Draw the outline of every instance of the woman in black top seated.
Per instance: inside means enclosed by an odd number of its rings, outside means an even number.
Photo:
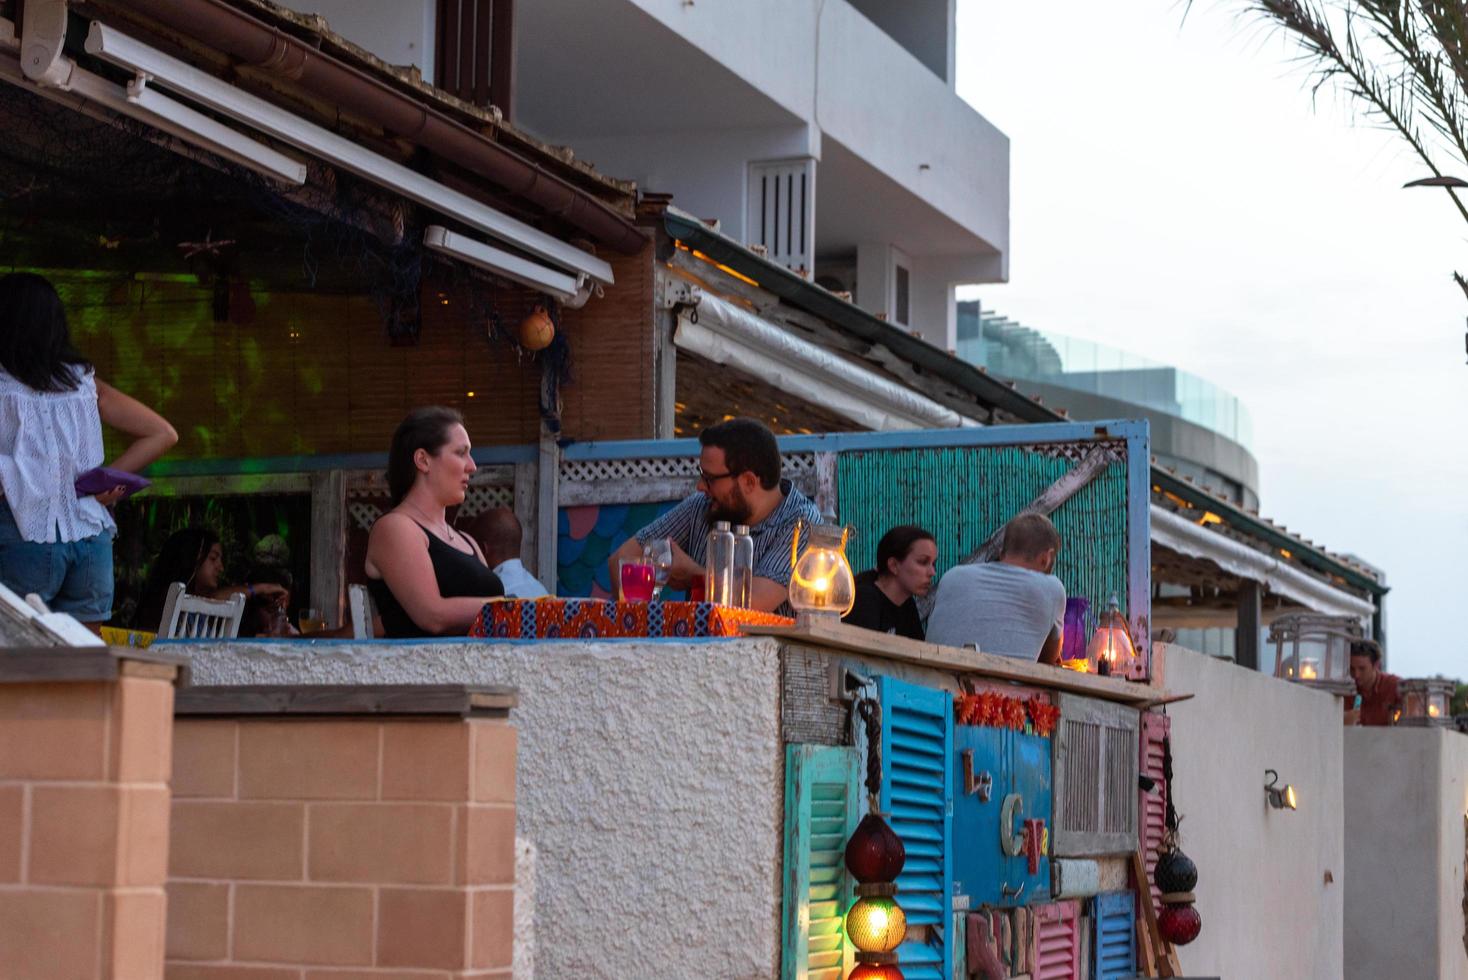
[[[445,509],[463,502],[471,474],[476,470],[462,416],[453,409],[433,406],[415,410],[404,419],[393,436],[388,463],[388,484],[394,508],[380,517],[371,529],[365,565],[369,587],[387,637],[466,634],[486,601],[504,594],[500,580],[489,568],[476,542],[447,524]]]
[[[922,527],[906,525],[891,528],[878,542],[875,569],[866,571],[857,576],[855,602],[851,611],[842,619],[845,623],[885,633],[890,633],[918,640],[924,639],[924,630],[914,597],[928,594],[932,586],[937,551],[934,536]]]

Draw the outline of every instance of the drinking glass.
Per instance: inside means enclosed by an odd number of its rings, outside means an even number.
[[[298,621],[300,631],[303,635],[325,630],[326,624],[323,616],[320,610],[313,608],[302,608],[299,613]]]
[[[662,590],[667,584],[673,563],[673,554],[671,541],[667,537],[650,540],[644,547],[645,560],[653,566],[655,571],[655,578],[652,599],[656,600],[660,595]]]
[[[641,559],[621,559],[619,566],[620,599],[625,602],[650,602],[655,588],[656,570],[652,564]]]

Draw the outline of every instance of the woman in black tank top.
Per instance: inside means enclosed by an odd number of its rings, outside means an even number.
[[[486,601],[504,594],[500,580],[487,565],[476,543],[447,524],[445,508],[462,503],[474,465],[470,452],[470,443],[458,412],[450,408],[428,407],[411,412],[394,434],[388,462],[388,484],[395,507],[377,520],[370,533],[366,563],[368,586],[388,637],[465,635]]]

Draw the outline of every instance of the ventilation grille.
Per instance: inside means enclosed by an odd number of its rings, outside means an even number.
[[[763,246],[769,259],[793,270],[808,272],[812,269],[814,226],[815,160],[804,159],[750,163],[749,171],[748,243]]]
[[[1137,793],[1139,718],[1134,708],[1064,694],[1060,698],[1062,724],[1055,742],[1055,854],[1059,856],[1091,856],[1129,853],[1138,847]]]

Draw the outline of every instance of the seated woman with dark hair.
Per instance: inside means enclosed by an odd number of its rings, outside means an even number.
[[[924,632],[915,597],[926,595],[932,587],[937,550],[933,535],[921,527],[905,525],[891,528],[878,542],[876,568],[857,575],[855,602],[851,611],[842,620],[847,624],[919,640],[924,639]]]
[[[410,412],[394,433],[389,453],[387,478],[394,507],[378,519],[370,533],[365,565],[369,588],[387,636],[465,635],[487,600],[504,595],[503,584],[487,564],[477,543],[454,529],[446,519],[446,508],[462,503],[475,467],[461,414],[451,408],[432,406]]]
[[[193,526],[176,532],[168,538],[150,568],[131,625],[134,630],[157,632],[165,626],[161,622],[169,588],[175,582],[183,582],[187,593],[212,598],[224,599],[233,594],[243,594],[258,605],[284,607],[289,601],[289,589],[273,582],[232,586],[221,584],[224,567],[222,546],[217,535],[207,527]]]

